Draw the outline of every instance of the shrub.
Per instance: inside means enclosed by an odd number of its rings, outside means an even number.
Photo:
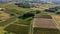
[[[36,10],[36,14],[39,14],[41,12],[38,10]]]
[[[31,11],[31,13],[35,14],[39,14],[40,12],[40,10],[34,10],[36,11]]]
[[[56,12],[56,14],[60,14],[60,12]]]
[[[15,16],[15,14],[10,14],[10,16]]]
[[[25,19],[30,17],[34,17],[34,14],[29,12],[30,13],[26,13],[21,16],[17,17],[20,18]]]

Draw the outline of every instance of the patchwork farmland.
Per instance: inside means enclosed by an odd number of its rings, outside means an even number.
[[[11,32],[17,34],[28,34],[29,32],[29,26],[25,26],[17,25],[12,24],[10,25],[9,26],[5,28],[5,31]]]
[[[27,7],[28,5],[25,6],[25,3],[23,4],[24,6],[21,5],[21,8],[20,5],[19,6],[14,3],[0,4],[0,8],[2,8],[2,7],[6,9],[5,11],[0,11],[0,34],[60,34],[59,28],[58,29],[56,24],[57,22],[55,23],[55,21],[53,19],[50,15],[48,15],[50,11],[49,12],[45,12],[44,10],[50,10],[52,8],[54,11],[55,12],[55,9],[58,10],[55,8],[56,5],[53,4],[53,5],[50,5],[50,4],[38,4],[39,6],[38,7],[31,7],[31,8],[28,7],[28,8],[24,8]],[[53,16],[55,20],[56,19],[56,21],[60,22],[60,20],[58,16],[56,17],[56,14],[55,13],[50,13],[51,14],[53,15],[54,14],[55,16]],[[1,13],[1,12],[3,12]],[[34,4],[34,3],[33,4]],[[53,8],[52,7],[53,7]],[[60,15],[59,16],[60,16]]]
[[[57,29],[57,24],[56,24],[50,15],[44,15],[46,16],[42,15],[42,17],[38,18],[35,17],[33,21],[33,25],[34,29],[32,30],[34,30],[34,34],[59,34],[60,32],[58,28]],[[49,16],[50,16],[50,17],[49,18]]]
[[[11,4],[6,5],[6,4],[3,6],[9,6],[7,7],[3,7],[8,9],[5,10],[7,11],[0,11],[0,21],[1,21],[0,24],[0,34],[8,34],[12,33],[17,34],[28,34],[29,33],[30,25],[32,18],[27,18],[29,19],[24,20],[20,18],[18,19],[19,16],[27,12],[29,12],[27,11],[31,9],[27,9],[16,7],[15,4],[12,4],[12,7]],[[14,8],[13,10],[12,8],[13,6]],[[1,20],[2,18],[3,20],[2,22]],[[10,6],[11,8],[8,7]],[[16,9],[15,10],[15,8],[16,8]],[[25,12],[24,13],[24,11],[25,11]]]

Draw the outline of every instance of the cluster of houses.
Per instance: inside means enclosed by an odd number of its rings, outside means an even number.
[[[56,6],[58,7],[50,8],[43,11],[48,12],[52,12],[58,14],[60,14],[60,11],[57,10],[60,10],[60,6]]]
[[[0,11],[5,11],[7,9],[5,8],[0,8]]]

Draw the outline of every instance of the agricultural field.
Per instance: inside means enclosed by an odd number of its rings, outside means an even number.
[[[36,17],[36,15],[33,21],[33,25],[34,29],[33,27],[33,33],[36,34],[59,34],[60,32],[58,27],[60,26],[57,26],[57,25],[53,19],[52,16],[48,15],[41,15],[41,18],[40,16]]]
[[[9,14],[4,12],[5,11],[0,11],[0,22],[4,21],[10,18]]]
[[[9,25],[8,27],[6,27],[5,31],[11,32],[17,34],[28,34],[29,32],[29,26],[22,25],[13,24]]]
[[[29,29],[30,29],[30,23],[31,23],[32,17],[28,18],[24,20],[24,19],[18,18],[19,16],[23,15],[25,13],[29,12],[30,10],[29,8],[27,9],[27,8],[20,8],[20,7],[18,7],[14,3],[2,4],[0,5],[1,8],[6,8],[6,11],[1,11],[0,17],[1,16],[1,19],[3,19],[4,21],[0,22],[0,32],[1,34],[7,34],[4,32],[7,31],[8,34],[10,32],[17,34],[18,33],[18,34],[28,34],[29,33]],[[2,7],[1,5],[3,5]],[[12,25],[11,24],[12,24]],[[15,29],[14,28],[15,28]],[[10,30],[11,29],[11,30]],[[14,29],[14,30],[13,29]]]
[[[60,16],[59,15],[55,15],[57,16],[54,16],[55,20],[59,23],[60,23]]]
[[[38,8],[33,7],[33,8],[22,8],[22,7],[19,7],[17,5],[15,5],[15,3],[0,4],[0,8],[5,8],[6,9],[6,11],[0,11],[0,34],[10,34],[10,33],[13,33],[13,34],[31,34],[31,31],[33,34],[46,34],[46,33],[50,33],[50,34],[59,34],[60,31],[56,28],[54,21],[52,20],[53,18],[50,15],[54,14],[53,15],[57,15],[53,13],[49,13],[48,12],[46,13],[44,12],[45,9],[48,9],[52,7],[55,7],[56,5],[50,5],[50,4],[39,4],[39,7]],[[50,26],[51,28],[55,28],[55,29],[43,29],[43,28],[38,28],[43,26],[44,27],[44,24],[43,23],[46,23],[45,25],[48,24],[47,26],[45,26],[45,27],[49,27]],[[54,19],[59,22],[60,22],[59,16],[54,16]],[[33,21],[36,18],[38,19],[36,21],[39,23],[37,23],[34,25],[34,21]],[[42,23],[41,24],[42,24],[42,26],[40,26],[40,20]],[[36,12],[39,13],[39,14],[36,14]],[[47,16],[47,14],[50,14]],[[40,14],[39,12],[41,12]],[[47,24],[46,22],[48,22]],[[38,27],[37,29],[36,27]],[[52,26],[54,26],[52,27]],[[55,31],[53,32],[53,31]],[[3,32],[1,33],[1,32]],[[46,14],[46,15],[45,14]],[[32,16],[31,15],[32,15]],[[35,15],[36,15],[36,16]],[[39,21],[39,22],[38,22]],[[43,22],[42,21],[43,21]],[[33,25],[34,25],[34,26]],[[49,26],[48,26],[49,25]],[[50,25],[51,25],[51,26]],[[57,30],[56,30],[57,29]],[[33,31],[32,30],[33,30]],[[42,33],[43,32],[43,33]]]
[[[34,28],[34,34],[60,34],[60,31],[56,29],[52,29],[46,28]]]

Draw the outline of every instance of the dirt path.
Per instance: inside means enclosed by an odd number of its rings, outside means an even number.
[[[9,25],[14,23],[15,21],[16,23],[16,20],[4,26],[4,28],[8,27]]]
[[[29,34],[33,34],[33,19],[30,24]]]
[[[13,25],[23,26],[27,26],[29,25],[19,24],[15,24]]]
[[[0,34],[4,34],[4,28],[5,28],[11,24],[15,22],[15,20],[10,23],[4,26],[0,26]],[[3,25],[5,23],[4,21]]]

